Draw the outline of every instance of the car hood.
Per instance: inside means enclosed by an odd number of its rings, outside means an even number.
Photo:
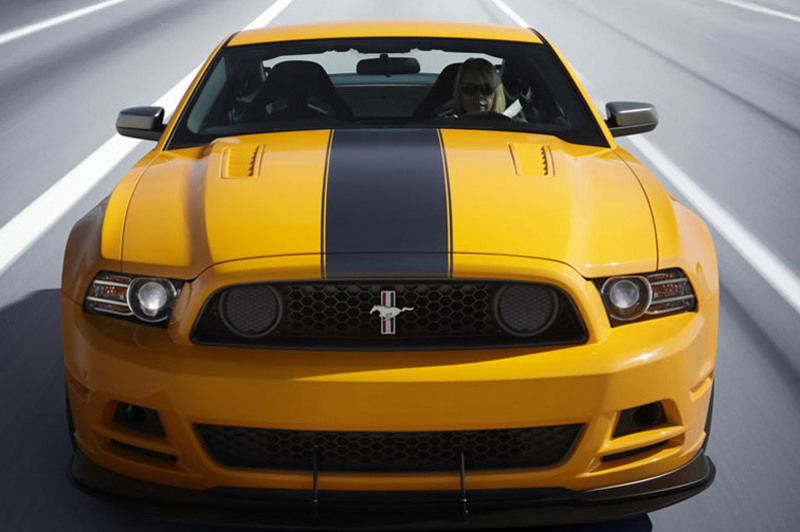
[[[164,152],[154,157],[125,202],[111,202],[125,207],[121,257],[124,271],[192,278],[211,265],[241,259],[305,254],[320,257],[322,274],[367,275],[386,273],[433,276],[458,264],[459,256],[470,254],[508,255],[548,259],[566,263],[586,277],[656,269],[656,237],[647,198],[632,171],[609,149],[573,145],[549,136],[495,131],[491,130],[378,130],[296,131],[220,139],[207,146]]]

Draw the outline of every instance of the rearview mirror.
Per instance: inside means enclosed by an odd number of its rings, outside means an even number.
[[[609,102],[606,106],[607,115],[606,123],[614,137],[643,133],[654,130],[658,123],[658,116],[654,105],[648,103],[636,102]]]
[[[146,107],[136,107],[123,109],[119,114],[116,123],[116,129],[120,135],[147,140],[159,140],[165,128],[163,121],[165,112],[163,108],[148,106]]]
[[[366,75],[383,75],[387,76],[406,74],[415,74],[420,72],[420,65],[417,59],[413,58],[397,57],[389,57],[388,54],[381,54],[379,58],[375,59],[366,59],[360,60],[357,64],[357,74]]]

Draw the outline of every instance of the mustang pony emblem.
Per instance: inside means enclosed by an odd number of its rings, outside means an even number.
[[[404,307],[400,308],[394,307],[388,307],[380,305],[376,305],[371,308],[370,315],[377,311],[382,319],[389,319],[393,318],[403,312],[409,311],[413,311],[415,309],[412,307]]]
[[[378,312],[381,319],[381,335],[394,335],[396,331],[395,324],[395,318],[403,312],[414,311],[414,307],[405,307],[399,308],[395,306],[396,300],[396,292],[392,290],[381,291],[381,305],[374,305],[370,311],[370,314]]]

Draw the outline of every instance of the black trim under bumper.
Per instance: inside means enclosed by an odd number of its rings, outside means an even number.
[[[617,520],[657,510],[696,495],[712,483],[715,475],[714,464],[702,451],[682,467],[665,474],[635,482],[578,492],[560,488],[541,488],[473,491],[437,491],[368,492],[281,490],[244,488],[216,488],[206,491],[187,490],[138,480],[115,473],[97,465],[77,449],[70,468],[71,479],[78,487],[96,496],[131,509],[163,518],[195,523],[249,526],[267,526],[271,528],[332,530],[351,529],[387,530],[394,529],[475,529],[584,523]]]

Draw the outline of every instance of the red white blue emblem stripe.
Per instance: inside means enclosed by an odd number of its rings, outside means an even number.
[[[389,317],[385,318],[381,317],[381,335],[394,335],[396,332],[396,317]],[[391,308],[396,306],[396,292],[393,290],[381,290],[381,305],[387,308]]]

